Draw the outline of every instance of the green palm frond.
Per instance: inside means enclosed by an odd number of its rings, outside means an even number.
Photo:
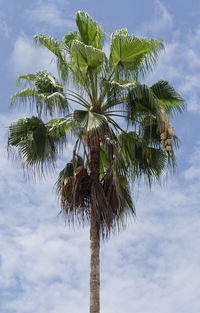
[[[70,48],[73,41],[73,40],[78,39],[78,31],[74,31],[72,32],[71,32],[66,35],[62,38],[61,48],[64,47],[67,49],[68,52]]]
[[[139,137],[135,132],[131,131],[132,132],[124,132],[120,134],[117,138],[111,139],[107,138],[101,148],[100,170],[101,178],[103,178],[105,174],[108,169],[114,172],[117,177],[125,177],[130,180],[134,180],[140,178],[144,178],[151,186],[151,182],[155,179],[159,179],[162,172],[165,166],[166,156],[165,152],[160,147],[153,147],[149,146],[147,142]]]
[[[95,113],[97,112],[91,112],[91,110],[88,114],[87,122],[87,126],[86,131],[90,133],[91,132],[100,130],[101,133],[103,127],[103,133],[105,133],[105,131],[108,126],[108,122],[105,116],[101,114]]]
[[[16,81],[16,87],[17,87],[21,86],[25,88],[25,87],[29,86],[27,87],[31,87],[33,86],[33,82],[37,79],[37,73],[35,74],[29,73],[31,74],[19,75]]]
[[[68,90],[67,100],[69,100],[76,103],[81,106],[82,106],[87,109],[90,109],[90,103],[84,98],[79,94],[71,90]]]
[[[125,104],[128,114],[128,122],[132,122],[132,125],[135,124],[140,117],[145,114],[150,114],[157,115],[159,111],[159,107],[153,92],[152,91],[147,85],[143,84],[137,83],[137,85],[129,90],[127,97],[127,101]]]
[[[82,11],[78,11],[76,14],[76,22],[79,32],[80,39],[84,44],[93,46],[94,47],[100,49],[102,49],[104,41],[104,37],[105,37],[103,30],[102,32],[100,26],[92,19],[88,13]]]
[[[46,125],[47,129],[48,127],[49,132],[53,137],[55,142],[59,143],[61,148],[63,147],[67,144],[69,139],[80,138],[82,138],[83,134],[83,130],[80,123],[75,119],[73,115],[71,117],[71,115],[65,118],[55,118],[50,120]]]
[[[159,103],[163,106],[167,113],[179,112],[181,113],[185,108],[185,104],[184,100],[176,91],[173,86],[166,81],[158,81],[158,82],[150,87],[154,94],[157,99],[159,99]]]
[[[123,212],[122,212],[125,217],[133,216],[134,218],[136,215],[136,213],[134,204],[132,196],[132,192],[128,182],[127,178],[121,175],[122,176],[118,177],[119,182],[121,190],[121,192],[123,200]]]
[[[82,130],[84,135],[90,135],[95,133],[100,135],[105,133],[105,130],[108,130],[108,123],[109,125],[107,118],[103,115],[95,112],[84,110],[74,110],[73,114],[73,118],[75,122],[79,125]]]
[[[22,162],[25,162],[27,167],[31,167],[38,170],[43,172],[44,167],[46,168],[54,166],[55,161],[57,154],[57,146],[54,140],[53,136],[51,136],[45,124],[38,118],[34,116],[30,118],[20,119],[16,122],[10,125],[9,130],[8,143],[8,147],[9,151],[13,152],[17,151],[17,155]]]
[[[117,117],[117,110],[120,109],[122,114],[130,124],[134,125],[142,115],[147,114],[153,114],[155,115],[159,113],[160,107],[154,94],[152,90],[146,85],[135,81],[133,82],[121,84],[114,81],[106,84],[108,89],[110,85],[110,96],[104,104],[103,106],[103,110],[107,115],[111,114],[109,112],[111,111],[113,116],[116,115]]]
[[[117,77],[128,77],[132,73],[136,78],[139,72],[145,73],[151,70],[156,63],[160,52],[163,48],[163,43],[160,41],[154,39],[138,38],[128,33],[127,29],[122,29],[117,31],[111,35],[111,51],[110,59],[112,63],[114,68],[117,72]]]
[[[106,175],[107,171],[114,171],[115,175],[120,176],[126,176],[130,178],[129,171],[129,165],[127,161],[120,145],[121,144],[118,139],[114,134],[110,133],[111,134],[108,133],[101,145],[100,156],[101,156],[100,161],[100,178],[103,179],[104,175]]]
[[[68,141],[68,139],[72,137],[73,131],[73,129],[71,121],[69,119],[61,118],[53,118],[55,119],[51,119],[48,123],[45,124],[47,128],[49,133],[53,139],[55,144],[57,144],[57,148],[59,149],[59,153],[63,151],[63,147],[67,145]]]
[[[136,178],[142,178],[146,179],[151,186],[152,181],[160,178],[161,173],[165,166],[166,155],[161,148],[155,148],[148,145],[145,141],[138,137],[138,135],[132,131],[130,132],[120,134],[119,139],[121,151],[130,174],[131,174],[133,180]]]
[[[105,55],[103,51],[92,46],[86,45],[83,43],[77,40],[73,40],[73,41],[71,45],[70,52],[72,56],[73,60],[73,63],[80,69],[84,71],[84,70],[91,69],[95,69],[99,67],[103,62],[104,58]]]
[[[66,81],[68,77],[68,65],[64,55],[63,50],[58,41],[51,37],[45,37],[47,36],[40,34],[38,34],[34,36],[34,41],[36,45],[40,46],[45,47],[54,54],[57,58],[57,64],[59,73],[63,81],[66,82]]]
[[[38,115],[50,113],[51,117],[57,110],[60,113],[68,113],[68,104],[66,98],[64,94],[63,86],[49,73],[45,72],[38,72],[35,74],[20,75],[17,80],[17,85],[26,86],[28,85],[32,88],[27,88],[18,92],[12,96],[11,101],[11,108],[15,106],[16,103],[22,104],[26,106],[28,104],[31,110],[36,108]]]
[[[101,91],[103,95],[102,97],[108,96],[107,97],[107,102],[114,99],[119,102],[119,99],[123,97],[126,97],[129,89],[134,87],[137,85],[137,81],[121,82],[116,81],[112,79],[107,79],[104,77],[102,77],[100,82],[101,86]],[[121,100],[122,102],[124,101],[122,100]]]
[[[37,95],[35,90],[31,88],[26,88],[12,95],[11,100],[10,107],[12,108],[17,104],[15,103],[19,102],[19,104],[23,104],[24,106],[28,103],[31,108],[33,108],[35,98],[37,98]]]
[[[31,168],[42,171],[55,164],[56,160],[71,139],[75,142],[71,160],[60,173],[56,185],[61,201],[61,208],[69,222],[89,223],[93,212],[102,238],[107,238],[113,230],[118,230],[124,223],[127,217],[136,215],[131,193],[130,184],[134,184],[142,178],[150,187],[154,180],[159,180],[165,168],[175,168],[175,150],[178,140],[169,118],[176,112],[182,112],[185,106],[184,100],[168,82],[163,80],[159,81],[150,87],[145,84],[140,83],[139,79],[152,70],[163,47],[163,42],[153,39],[139,38],[128,33],[127,29],[118,30],[111,35],[110,54],[108,59],[103,49],[105,33],[97,23],[87,13],[80,11],[76,13],[77,29],[63,36],[61,42],[41,34],[35,35],[35,43],[48,49],[56,57],[61,81],[57,80],[53,75],[44,71],[19,76],[16,83],[21,89],[11,97],[11,107],[19,103],[29,106],[39,116],[20,120],[9,126],[8,150],[14,153]],[[44,115],[52,119],[45,123],[39,118]]]

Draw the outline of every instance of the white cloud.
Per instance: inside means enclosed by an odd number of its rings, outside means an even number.
[[[20,167],[20,163],[12,163],[12,159],[8,160],[8,155],[6,149],[8,130],[8,126],[13,122],[22,117],[27,116],[23,113],[16,114],[14,112],[8,116],[0,115],[1,139],[0,143],[1,149],[1,156],[2,156],[0,164],[1,178],[0,183],[1,203],[2,211],[6,210],[10,220],[10,224],[16,225],[15,220],[17,215],[20,214],[21,224],[26,220],[35,223],[41,218],[45,218],[47,221],[58,214],[60,210],[56,196],[54,185],[57,179],[57,176],[59,172],[65,165],[67,161],[71,158],[73,151],[73,147],[71,143],[66,147],[66,152],[64,149],[64,160],[59,162],[55,172],[48,173],[45,179],[41,177],[36,177],[36,179],[25,179],[22,169]],[[39,199],[40,203],[35,213],[35,205]],[[25,210],[21,210],[21,204],[24,208],[28,207],[29,213]],[[46,214],[50,207],[53,207],[51,214]],[[11,211],[6,208],[11,206],[13,207]],[[49,188],[50,193],[45,192]],[[2,224],[6,221],[2,220]],[[19,201],[15,202],[17,198]],[[2,214],[1,218],[4,219]]]
[[[106,54],[107,58],[109,58],[110,52],[110,42],[108,41],[106,41],[104,47],[104,53]]]
[[[196,145],[196,146],[192,152],[192,154],[189,160],[190,166],[190,167],[185,170],[183,174],[184,177],[186,181],[193,181],[194,179],[198,181],[200,184],[200,161],[199,163],[200,157],[200,143],[199,141]],[[200,188],[200,185],[199,186]]]
[[[188,69],[194,70],[198,70],[200,67],[200,63],[199,56],[197,52],[198,51],[194,51],[196,50],[191,46],[191,49],[189,46],[184,53],[185,60],[184,61],[186,62],[186,66],[190,68]]]
[[[199,271],[200,257],[198,248],[200,244],[199,193],[199,164],[200,150],[198,146],[195,152],[190,152],[192,156],[189,166],[180,176],[169,179],[168,185],[162,189],[158,186],[154,186],[151,193],[140,187],[139,199],[136,203],[137,217],[136,222],[130,223],[128,228],[118,236],[113,236],[109,242],[102,244],[101,253],[101,289],[102,311],[119,313],[124,312],[153,313],[157,312],[168,313],[199,313],[200,302],[199,295]],[[48,175],[46,180],[35,182],[25,180],[20,169],[6,159],[5,142],[1,142],[0,179],[0,231],[1,254],[0,263],[0,283],[1,287],[0,304],[0,312],[11,311],[17,313],[33,312],[42,313],[61,313],[65,311],[72,313],[87,311],[89,303],[89,228],[74,231],[64,226],[64,221],[56,216],[59,211],[59,205],[54,193],[53,186],[57,175]],[[170,80],[178,88],[189,97],[193,95],[193,106],[195,110],[199,111],[197,82],[199,78],[198,73],[193,72],[198,63],[197,42],[190,43],[189,38],[182,42],[179,37],[176,42],[170,42],[160,60],[160,64],[151,78],[153,82],[161,78]],[[51,62],[53,56],[45,50],[33,48],[29,39],[21,35],[16,42],[12,56],[12,63],[15,74],[43,69],[52,66],[52,71],[56,69],[55,61]],[[3,127],[1,139],[5,138],[5,126],[20,116],[12,114],[10,117],[0,116],[0,123]],[[70,144],[64,155],[65,160],[71,157],[72,145]],[[64,162],[60,160],[58,167],[62,167]],[[5,298],[1,302],[1,297],[6,294]],[[190,101],[188,107],[192,110]]]
[[[148,83],[152,84],[156,81],[162,79],[167,80],[174,85],[176,89],[182,96],[186,100],[187,104],[187,110],[193,112],[200,112],[200,106],[199,99],[200,95],[199,84],[200,77],[198,68],[200,67],[200,63],[199,59],[198,54],[195,48],[189,45],[189,42],[185,41],[183,44],[183,39],[179,38],[176,42],[169,42],[166,46],[165,52],[161,55],[159,60],[158,65],[150,75],[148,79]]]
[[[26,10],[26,13],[34,20],[40,22],[42,22],[55,27],[70,27],[70,28],[74,26],[74,21],[71,19],[64,16],[62,10],[60,10],[59,6],[60,5],[55,3],[50,1],[51,2],[40,2],[38,3],[36,8],[31,10]]]
[[[15,42],[11,57],[11,70],[15,76],[21,74],[30,73],[35,72],[41,70],[47,70],[53,73],[54,74],[57,72],[56,67],[57,69],[55,57],[48,49],[35,47],[33,45],[33,41],[28,38],[29,37],[24,36],[20,36]]]
[[[139,199],[136,203],[137,217],[136,222],[129,223],[127,230],[111,238],[109,242],[102,244],[101,253],[101,290],[102,310],[106,313],[114,312],[116,313],[136,311],[140,313],[153,313],[157,312],[168,313],[188,313],[192,307],[192,313],[198,313],[200,302],[198,293],[199,289],[199,278],[197,274],[199,272],[200,256],[197,248],[200,244],[199,193],[199,183],[191,179],[188,186],[187,176],[181,182],[175,177],[169,179],[168,185],[161,189],[157,185],[149,192],[140,187]],[[1,244],[0,281],[2,295],[6,292],[7,296],[0,304],[1,312],[11,311],[18,313],[32,312],[45,313],[61,313],[65,311],[76,313],[87,311],[89,303],[89,228],[74,230],[64,226],[64,221],[56,216],[59,211],[59,205],[56,201],[53,191],[53,185],[56,179],[56,175],[47,176],[47,179],[37,183],[25,180],[20,170],[16,168],[14,164],[8,162],[3,152],[5,143],[1,142],[0,183],[1,204],[0,217],[0,240]],[[6,126],[18,117],[14,115],[8,117],[0,116],[1,125]],[[191,167],[199,160],[199,148],[191,159]],[[0,132],[5,136],[5,126]]]
[[[199,82],[200,78],[199,71],[200,66],[199,51],[200,26],[183,34],[180,30],[175,28],[172,14],[169,13],[161,1],[155,1],[155,10],[153,20],[140,27],[140,34],[154,34],[158,37],[158,33],[164,33],[166,29],[171,32],[171,40],[166,45],[165,52],[161,54],[158,65],[148,79],[147,82],[151,84],[158,80],[162,79],[167,80],[174,85],[177,90],[187,102],[187,110],[193,112],[200,112],[200,108],[199,97],[200,99]]]
[[[144,24],[140,27],[139,32],[142,34],[157,34],[165,30],[169,30],[173,25],[173,17],[168,11],[162,2],[158,0],[155,0],[154,3],[155,9],[154,14],[152,20],[147,23]]]
[[[189,169],[185,170],[184,175],[185,179],[189,181],[189,180],[198,179],[200,180],[200,168],[196,168],[195,164],[193,167],[192,165]]]
[[[200,25],[197,25],[194,30],[189,30],[188,34],[187,35],[187,41],[191,44],[189,45],[195,47],[200,45]]]

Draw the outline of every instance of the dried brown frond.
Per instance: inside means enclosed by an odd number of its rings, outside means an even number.
[[[113,173],[109,171],[105,175],[102,183],[93,182],[91,190],[92,207],[95,213],[95,217],[97,221],[100,226],[100,232],[103,239],[108,238],[111,232],[119,231],[120,229],[124,227],[125,223],[124,218],[126,214],[124,199],[118,181],[116,177]]]
[[[67,178],[66,178],[63,183],[63,185],[61,191],[61,201],[62,205],[66,200],[69,203],[73,202],[72,201],[72,192],[74,180],[74,177],[72,176]]]
[[[79,166],[74,172],[74,182],[72,191],[73,197],[73,204],[78,207],[78,206],[85,205],[85,200],[86,202],[90,199],[91,187],[91,180],[89,175],[88,174],[86,169],[82,166]]]
[[[113,212],[118,211],[119,211],[120,208],[122,208],[123,204],[123,200],[120,187],[119,187],[117,179],[115,175],[112,174],[114,173],[107,172],[104,178],[103,188],[105,192],[105,194],[112,208]],[[120,212],[115,212],[118,213],[117,215],[119,215],[119,213]]]
[[[90,221],[91,209],[93,210],[97,224],[98,224],[101,236],[104,239],[109,237],[111,231],[119,231],[124,225],[124,218],[125,214],[124,205],[124,201],[122,193],[116,177],[111,171],[107,171],[101,184],[88,175],[87,169],[82,166],[79,166],[74,171],[72,176],[65,179],[61,191],[61,206],[68,222],[73,224],[77,222],[82,225],[86,224]]]
[[[79,167],[75,169],[73,175],[65,180],[61,189],[61,206],[64,213],[69,223],[75,223],[75,217],[78,222],[83,224],[89,220],[90,201],[91,187],[91,181],[90,177],[87,172],[87,171],[83,166],[79,166]]]
[[[99,182],[94,181],[92,184],[91,191],[91,204],[95,217],[95,221],[96,219],[98,226],[99,224],[100,231],[102,238],[104,238],[108,237],[113,225],[113,219],[112,208],[105,194],[104,190],[102,186]]]

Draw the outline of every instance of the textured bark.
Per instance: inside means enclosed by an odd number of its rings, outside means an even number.
[[[90,170],[91,176],[93,180],[99,180],[99,169],[100,151],[100,141],[97,135],[92,135],[88,141],[88,144],[90,152]]]
[[[90,313],[100,313],[100,259],[99,255],[100,251],[100,241],[99,226],[96,220],[95,213],[93,207],[93,198],[91,200],[90,233],[90,250],[91,254],[90,265]],[[93,181],[99,181],[99,169],[100,149],[100,145],[98,137],[94,136],[93,138],[90,138],[89,146],[90,152],[90,174]]]
[[[100,248],[100,242],[99,231],[97,223],[96,223],[94,215],[93,215],[91,211],[91,218],[90,239],[91,258],[90,265],[90,313],[99,313],[100,311],[100,260],[99,256]]]

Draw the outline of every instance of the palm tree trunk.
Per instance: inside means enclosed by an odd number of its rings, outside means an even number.
[[[90,263],[90,313],[100,313],[100,254],[100,239],[99,226],[96,217],[94,209],[94,203],[95,199],[91,199],[91,205],[90,228],[90,250],[91,254]],[[98,136],[92,136],[89,143],[90,153],[90,174],[93,182],[99,181],[99,170],[100,148],[100,144]]]
[[[90,238],[90,249],[91,253],[90,266],[90,313],[99,313],[100,311],[100,259],[99,255],[100,251],[100,243],[99,228],[96,222],[93,210],[91,210],[91,217]]]

